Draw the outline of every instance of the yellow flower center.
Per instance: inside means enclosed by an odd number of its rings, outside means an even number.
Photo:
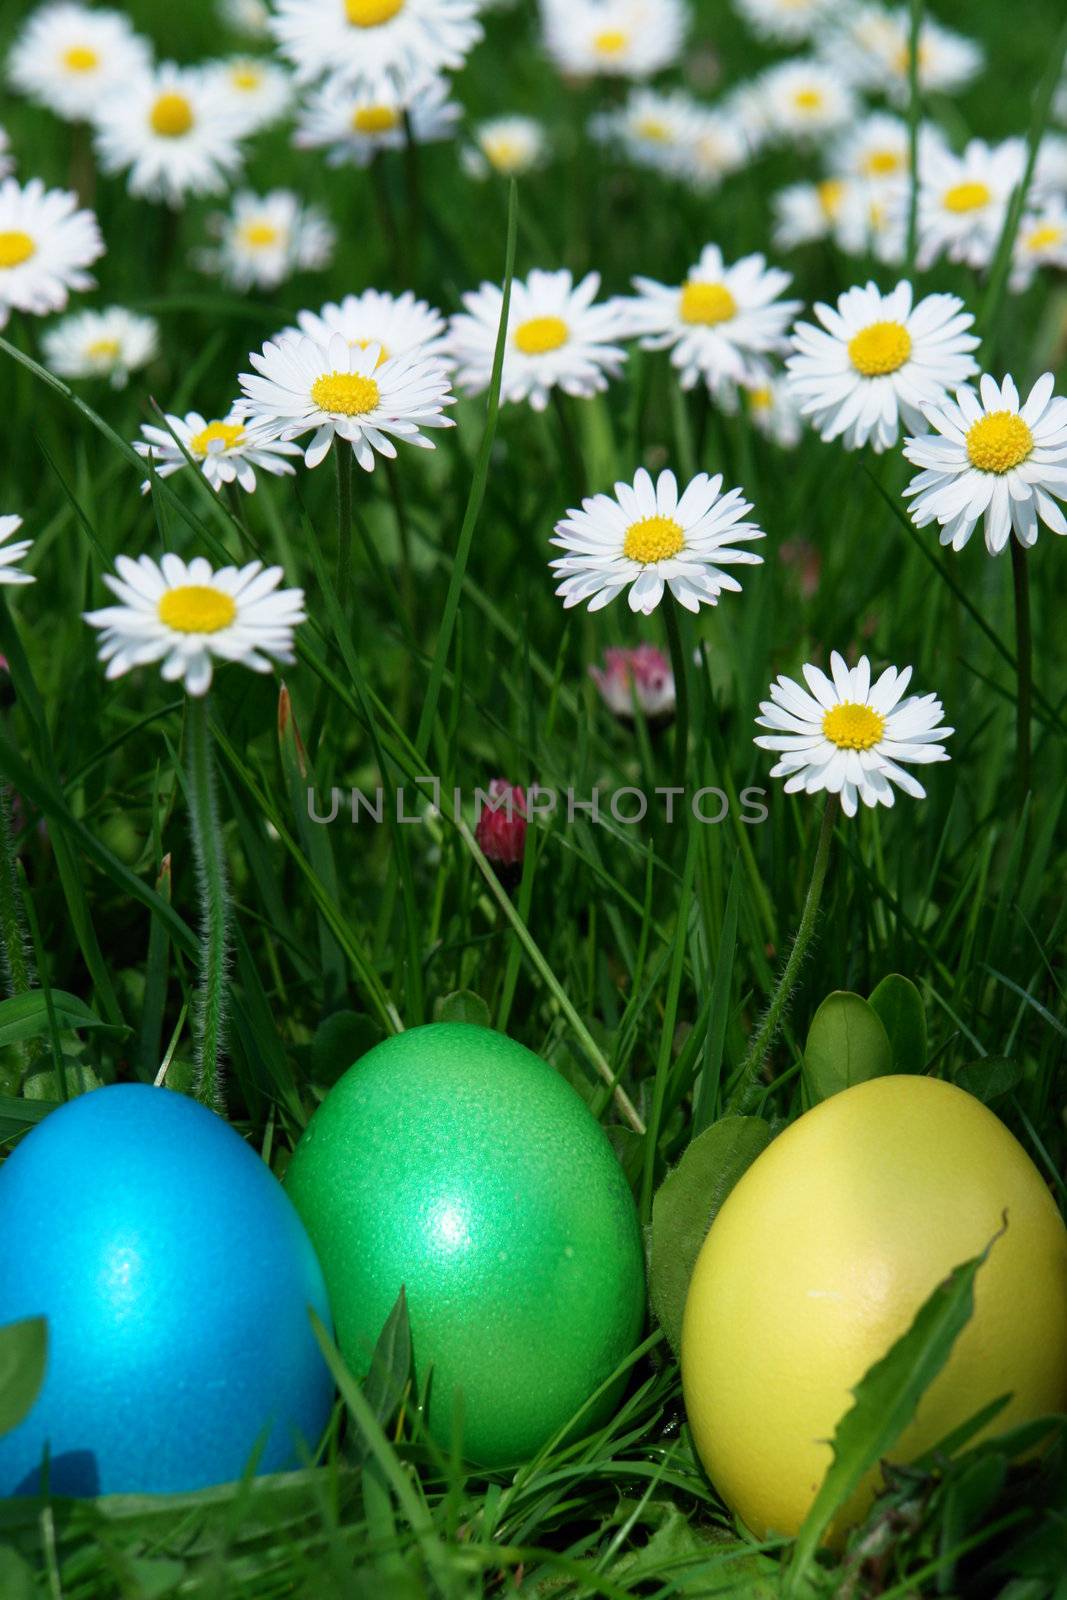
[[[635,131],[639,136],[654,142],[667,143],[671,142],[671,129],[661,120],[651,116],[647,116],[638,120],[635,126]]]
[[[112,337],[102,337],[91,342],[86,348],[86,355],[91,360],[112,361],[118,358],[121,348],[119,339]]]
[[[905,364],[911,355],[912,341],[908,331],[901,323],[893,321],[880,321],[862,330],[849,341],[848,352],[853,368],[866,377],[885,375],[895,372]]]
[[[498,136],[485,139],[483,143],[483,152],[493,167],[498,171],[509,172],[522,163],[523,151],[518,142],[506,136]]]
[[[1034,439],[1028,424],[1016,413],[1003,410],[983,416],[971,426],[966,437],[967,454],[973,466],[979,470],[1000,475],[1006,473],[1027,459],[1034,447]]]
[[[864,173],[870,177],[882,177],[895,175],[903,169],[903,159],[899,152],[889,149],[871,151],[864,160],[863,165]]]
[[[1037,227],[1028,235],[1025,241],[1026,247],[1035,252],[1060,243],[1064,236],[1064,229],[1058,225],[1046,224]]]
[[[324,412],[351,416],[362,415],[373,411],[380,404],[380,387],[374,379],[354,374],[334,372],[318,378],[311,388],[311,399]]]
[[[22,264],[34,256],[37,247],[34,240],[25,232],[17,231],[0,231],[0,268],[11,268]]]
[[[830,220],[834,220],[838,213],[844,196],[845,186],[843,180],[830,178],[822,181],[817,185],[818,198],[822,209],[826,217]]]
[[[211,445],[221,443],[224,450],[234,448],[242,441],[245,431],[243,425],[212,420],[203,430],[191,437],[188,446],[189,454],[200,460],[209,454]]]
[[[100,59],[96,50],[87,46],[72,46],[63,53],[62,61],[67,70],[76,73],[87,73],[95,70],[99,65]]]
[[[681,526],[673,519],[657,515],[639,521],[630,526],[625,537],[623,552],[626,557],[644,565],[652,565],[674,557],[685,548],[685,538]]]
[[[232,69],[230,81],[233,87],[242,92],[252,92],[259,88],[264,80],[262,70],[251,64],[243,64]]]
[[[738,305],[731,291],[723,284],[691,281],[685,284],[682,290],[680,312],[683,321],[689,324],[714,326],[730,320],[737,314]]]
[[[380,352],[376,366],[376,370],[384,364],[389,358],[389,352],[385,346],[375,339],[358,339],[349,341],[351,348],[359,348],[365,350],[369,348],[374,344],[379,344]]]
[[[168,92],[159,96],[152,108],[149,119],[153,131],[159,136],[169,138],[177,138],[189,133],[194,124],[193,111],[188,99],[182,94],[175,92]]]
[[[514,343],[523,354],[531,356],[549,353],[561,348],[567,343],[570,336],[568,326],[561,318],[554,316],[544,316],[530,319],[522,323],[515,331]]]
[[[871,749],[882,739],[885,728],[885,719],[867,705],[856,703],[844,702],[827,711],[823,718],[822,727],[825,737],[838,748],[862,751]]]
[[[804,111],[816,111],[822,108],[825,100],[822,91],[812,87],[799,89],[794,95],[794,104],[797,109]]]
[[[273,224],[263,221],[254,221],[243,225],[239,231],[240,237],[244,244],[253,250],[268,248],[278,243],[282,232]]]
[[[595,35],[593,41],[593,48],[597,53],[607,56],[616,56],[622,53],[627,48],[629,41],[629,34],[623,30],[604,30]]]
[[[972,181],[961,183],[950,188],[943,196],[943,205],[946,210],[955,214],[963,214],[984,208],[992,200],[992,193],[988,186],[981,182]]]
[[[237,617],[237,608],[232,598],[216,589],[203,585],[184,585],[167,591],[158,602],[158,617],[162,623],[175,631],[187,634],[213,634],[231,625]]]
[[[356,27],[369,28],[379,26],[389,21],[401,11],[405,0],[344,0],[346,16],[349,23]]]
[[[379,134],[392,131],[398,126],[400,118],[398,113],[394,108],[383,105],[370,105],[357,108],[352,117],[352,126],[354,131],[365,134]]]
[[[757,411],[771,410],[773,403],[773,393],[769,387],[761,387],[748,391],[748,401],[750,409]]]

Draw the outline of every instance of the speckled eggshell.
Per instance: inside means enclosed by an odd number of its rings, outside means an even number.
[[[643,1254],[634,1201],[607,1137],[577,1093],[541,1058],[499,1033],[465,1024],[437,1024],[410,1030],[375,1047],[340,1079],[310,1122],[286,1175],[286,1185],[315,1243],[326,1277],[340,1347],[353,1374],[366,1374],[374,1345],[403,1285],[407,1294],[417,1381],[421,1389],[432,1372],[427,1422],[431,1436],[447,1448],[461,1395],[463,1446],[467,1458],[489,1468],[528,1458],[575,1413],[633,1349],[642,1326],[644,1306]],[[617,1397],[610,1391],[580,1423],[583,1432],[600,1421]]]
[[[41,1314],[48,1319],[49,1353],[43,1389],[23,1423],[0,1439],[0,1496],[38,1493],[43,1450],[48,1445],[52,1491],[67,1495],[187,1491],[241,1476],[262,1437],[258,1472],[298,1467],[320,1437],[332,1404],[333,1385],[309,1324],[309,1305],[330,1326],[325,1284],[310,1240],[289,1198],[265,1164],[220,1117],[183,1095],[140,1084],[95,1089],[49,1114],[0,1166],[0,1325]]]

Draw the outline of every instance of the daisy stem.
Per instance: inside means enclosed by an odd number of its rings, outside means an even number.
[[[665,597],[664,610],[666,629],[676,694],[675,754],[674,787],[685,788],[688,759],[689,727],[689,702],[687,664],[680,622],[673,598],[669,595]]]
[[[337,507],[338,541],[337,596],[341,610],[347,617],[352,565],[352,471],[353,453],[351,448],[344,440],[337,439],[334,446],[337,471]]]
[[[748,1114],[760,1095],[758,1078],[767,1054],[775,1038],[795,987],[798,975],[814,933],[829,862],[833,835],[840,803],[836,793],[826,798],[813,870],[797,933],[772,998],[744,1060],[739,1081],[727,1108],[727,1112]]]
[[[926,0],[911,0],[908,67],[909,93],[908,127],[909,131],[909,203],[908,207],[906,261],[909,281],[914,276],[917,248],[919,143],[922,111],[919,78],[919,55]]]
[[[1016,629],[1017,681],[1016,721],[1018,802],[1020,811],[1025,804],[1031,785],[1032,656],[1032,638],[1030,604],[1029,570],[1026,551],[1016,537],[1010,539],[1011,547]]]
[[[586,477],[584,464],[576,436],[574,418],[569,414],[565,396],[557,387],[552,388],[552,403],[557,422],[563,462],[566,470],[572,480],[574,493],[579,504],[586,496]]]
[[[223,1109],[221,1077],[227,1025],[227,975],[230,917],[230,903],[215,787],[207,695],[186,698],[186,728],[188,771],[188,798],[201,907],[200,982],[196,1010],[198,1061],[196,1098],[213,1110]]]
[[[421,181],[418,143],[414,135],[409,112],[404,111],[405,146],[404,151],[404,166],[407,210],[406,229],[407,258],[404,264],[404,277],[406,282],[414,282],[417,276],[419,246],[421,239]]]

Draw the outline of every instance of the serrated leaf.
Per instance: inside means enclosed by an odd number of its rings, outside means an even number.
[[[810,1100],[814,1104],[857,1084],[893,1071],[893,1058],[889,1039],[881,1019],[868,1001],[851,992],[835,991],[822,1002],[811,1023],[804,1052],[803,1076]]]
[[[908,978],[896,973],[888,975],[878,984],[869,997],[869,1003],[881,1020],[889,1040],[892,1056],[892,1070],[897,1073],[918,1074],[924,1070],[927,1059],[927,1029],[925,1009],[919,990]]]
[[[490,1012],[487,1004],[478,994],[468,990],[458,990],[440,998],[435,1005],[434,1016],[436,1022],[467,1023],[486,1028],[491,1026]]]
[[[678,1166],[665,1179],[654,1196],[652,1211],[649,1286],[653,1309],[674,1352],[679,1350],[683,1311],[691,1276],[704,1239],[716,1215],[738,1180],[771,1140],[771,1126],[761,1118],[732,1115],[720,1119],[691,1142]]]
[[[0,1436],[11,1431],[21,1423],[35,1402],[45,1375],[48,1339],[46,1318],[34,1317],[0,1327]]]
[[[957,1086],[974,1095],[985,1104],[998,1100],[1018,1087],[1023,1081],[1024,1073],[1020,1064],[1007,1058],[987,1057],[966,1064],[957,1069],[955,1079]]]
[[[856,1492],[865,1477],[886,1457],[911,1421],[923,1395],[946,1366],[958,1337],[973,1315],[975,1277],[1004,1230],[1000,1230],[980,1255],[958,1266],[934,1290],[921,1307],[908,1330],[854,1387],[854,1403],[838,1422],[832,1442],[833,1460],[797,1537],[786,1592],[791,1596],[815,1557],[815,1553],[836,1516]]]

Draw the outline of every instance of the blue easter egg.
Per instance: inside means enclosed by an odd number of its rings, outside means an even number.
[[[297,1468],[316,1445],[330,1412],[334,1387],[310,1325],[309,1306],[330,1326],[325,1284],[312,1244],[289,1198],[265,1164],[220,1117],[181,1094],[142,1084],[95,1089],[53,1112],[27,1136],[0,1168],[0,1325],[43,1314],[48,1323],[48,1360],[42,1390],[26,1418],[0,1441],[0,1497],[40,1492],[42,1455],[48,1447],[50,1488],[63,1495],[188,1491],[239,1478],[259,1445],[257,1472]]]

